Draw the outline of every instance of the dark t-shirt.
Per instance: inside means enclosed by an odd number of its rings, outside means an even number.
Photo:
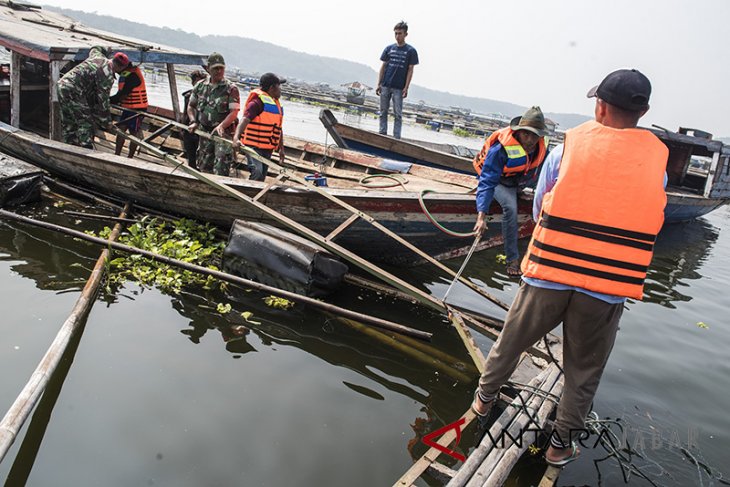
[[[408,68],[412,65],[417,65],[419,62],[417,50],[407,43],[400,47],[395,43],[386,47],[381,55],[380,60],[386,63],[386,67],[381,85],[383,86],[402,90],[405,86]]]

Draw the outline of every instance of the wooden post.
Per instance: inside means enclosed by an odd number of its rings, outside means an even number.
[[[21,56],[17,51],[12,51],[10,68],[11,74],[11,84],[10,88],[11,112],[10,124],[14,127],[20,127],[20,95],[21,91],[20,86],[20,66]]]
[[[61,141],[60,107],[57,88],[57,83],[60,78],[61,61],[49,61],[49,67],[50,74],[49,81],[49,92],[50,96],[49,103],[49,138],[56,141]]]
[[[166,63],[167,70],[169,81],[173,109],[175,116],[176,121],[180,122],[182,119],[180,108],[179,98],[178,94],[174,64],[170,63]]]
[[[715,174],[717,170],[721,152],[719,151],[714,153],[712,158],[711,165],[709,169],[705,186],[703,194],[705,198],[708,198],[712,190],[712,186],[714,181]]]

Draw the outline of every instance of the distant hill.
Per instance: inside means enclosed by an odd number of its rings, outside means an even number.
[[[372,68],[361,63],[295,51],[269,43],[237,36],[202,36],[176,29],[146,25],[109,16],[49,6],[43,8],[67,15],[91,27],[202,53],[221,52],[229,65],[236,66],[248,73],[278,72],[283,76],[311,82],[323,82],[335,86],[357,80],[374,85],[377,74]],[[507,102],[483,98],[463,96],[412,85],[409,98],[413,100],[424,100],[429,104],[447,107],[456,106],[470,109],[479,113],[500,113],[510,116],[517,116],[525,111],[526,107]],[[546,116],[558,123],[562,129],[571,127],[590,119],[585,116],[576,114],[546,113]]]

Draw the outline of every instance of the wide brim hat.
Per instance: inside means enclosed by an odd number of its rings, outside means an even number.
[[[526,111],[523,115],[513,118],[510,123],[510,127],[513,131],[522,130],[527,130],[541,137],[547,136],[549,132],[546,125],[544,116],[540,108],[535,106]]]

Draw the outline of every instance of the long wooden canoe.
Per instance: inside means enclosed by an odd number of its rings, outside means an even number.
[[[21,130],[0,122],[0,148],[64,178],[156,209],[228,227],[238,218],[254,221],[267,221],[262,214],[227,196],[190,176],[155,163],[113,155],[101,151],[76,147]],[[451,237],[438,230],[420,209],[417,191],[330,188],[333,194],[370,215],[387,227],[431,255],[445,258],[460,255],[471,243],[470,239]],[[327,235],[350,217],[350,213],[305,187],[280,184],[263,196],[261,201],[323,235]],[[413,254],[364,222],[358,222],[337,237],[338,243],[372,260],[403,264],[416,260]],[[456,232],[469,232],[476,221],[474,194],[453,193],[428,195],[425,200],[429,210],[438,221]],[[252,197],[264,188],[267,183],[219,176],[213,177]],[[482,244],[487,247],[501,244],[501,214],[496,214]],[[529,208],[524,207],[520,230],[522,236],[529,234],[532,225],[527,216]]]

